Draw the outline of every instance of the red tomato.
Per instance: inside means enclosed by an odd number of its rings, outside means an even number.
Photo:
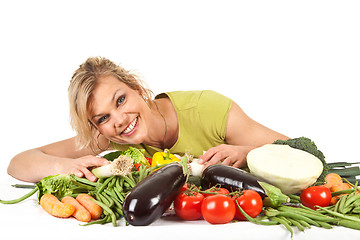
[[[329,206],[329,205],[331,201],[331,193],[329,189],[327,187],[323,186],[312,186],[302,191],[300,195],[300,200],[303,205],[310,208],[315,209],[316,209],[316,205],[323,207]]]
[[[247,214],[253,218],[254,218],[259,215],[262,210],[263,206],[263,202],[261,197],[256,191],[252,190],[244,190],[241,196],[237,197],[235,200],[236,209],[236,213],[235,218],[239,220],[247,220],[246,218],[241,212],[237,206],[236,201],[240,206]]]
[[[189,186],[188,187],[188,183],[185,183],[180,189],[180,193],[182,193],[188,190]]]
[[[181,192],[183,193],[178,194],[174,201],[174,209],[176,214],[181,218],[185,220],[197,220],[201,218],[202,217],[201,210],[202,200],[203,202],[204,196],[200,193],[193,193],[190,195],[185,194],[187,193]]]
[[[208,222],[212,224],[224,224],[230,222],[234,218],[236,210],[235,205],[233,199],[225,195],[216,194],[218,195],[214,195],[204,198],[202,203],[201,210],[202,215],[204,219]]]
[[[215,189],[208,189],[204,191],[207,191],[219,194],[225,195],[229,194],[229,191],[227,189],[223,188],[219,188]],[[206,193],[205,194],[203,190],[202,195],[203,193],[204,197],[213,196],[211,195],[215,195],[217,194]]]

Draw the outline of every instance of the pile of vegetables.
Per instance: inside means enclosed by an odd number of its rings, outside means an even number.
[[[209,166],[204,170],[188,153],[180,159],[173,155],[168,150],[154,154],[153,160],[144,158],[143,150],[131,148],[125,151],[115,151],[104,156],[111,164],[91,170],[99,179],[95,182],[65,174],[46,177],[36,184],[35,189],[19,199],[0,202],[6,204],[19,202],[38,192],[38,198],[41,206],[48,212],[57,217],[72,216],[86,224],[83,225],[111,223],[115,226],[120,218],[124,218],[127,224],[138,226],[149,225],[161,217],[173,203],[175,213],[180,219],[193,221],[203,219],[211,224],[223,224],[235,221],[248,221],[262,225],[283,225],[293,236],[293,228],[303,231],[312,226],[327,228],[342,226],[360,230],[360,190],[357,185],[356,176],[360,174],[359,168],[343,162],[327,164],[323,154],[310,139],[302,137],[285,141],[279,140],[271,144],[252,150],[248,156],[248,171],[220,164]],[[98,216],[94,217],[90,209],[97,209]],[[54,205],[57,211],[51,213]]]
[[[149,163],[144,156],[142,151],[138,149],[130,147],[127,151],[115,151],[108,154],[103,157],[112,162],[112,163],[94,170],[100,177],[97,182],[92,182],[87,179],[78,177],[72,174],[60,174],[46,177],[39,181],[35,186],[31,185],[17,185],[14,187],[33,187],[34,189],[20,198],[13,200],[0,200],[0,203],[7,204],[12,204],[20,202],[28,198],[37,192],[37,196],[39,203],[45,211],[54,216],[59,217],[68,217],[73,216],[77,219],[83,222],[88,222],[83,225],[112,223],[116,227],[116,221],[123,217],[123,206],[124,200],[130,190],[155,170],[162,166],[151,168]],[[79,214],[77,209],[82,209],[80,213],[84,215],[84,210],[79,204],[85,208],[90,214],[95,208],[99,214],[101,208],[100,216],[92,214],[90,219],[85,216],[78,218]],[[126,164],[116,164],[124,160],[128,162]],[[111,172],[107,166],[112,166]],[[132,165],[130,170],[129,165]],[[131,164],[129,163],[130,158]]]

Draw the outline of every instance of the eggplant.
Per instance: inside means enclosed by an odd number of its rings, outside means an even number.
[[[179,192],[181,187],[186,183],[186,176],[183,171],[183,167],[178,163],[171,163],[152,173],[140,182],[133,188],[130,191],[125,198],[123,208],[124,217],[129,224],[137,226],[145,226],[150,224],[159,219],[170,206]]]
[[[235,167],[218,164],[212,165],[206,168],[203,172],[200,181],[202,189],[207,189],[219,184],[221,187],[225,188],[231,192],[240,190],[249,189],[253,190],[259,193],[262,198],[266,197],[265,191],[260,185],[257,181],[263,181],[258,178],[245,171]]]

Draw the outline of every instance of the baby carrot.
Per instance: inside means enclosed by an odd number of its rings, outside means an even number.
[[[101,217],[102,213],[102,208],[97,204],[91,200],[89,199],[94,199],[93,197],[87,194],[79,194],[76,198],[77,201],[87,209],[91,215],[91,218],[94,219],[98,219]]]
[[[335,173],[331,173],[327,174],[325,178],[326,182],[324,185],[326,187],[330,189],[333,186],[337,184],[343,183],[341,176]]]
[[[40,204],[43,209],[51,215],[57,217],[65,218],[69,217],[74,213],[75,209],[73,205],[60,202],[54,195],[50,194],[44,194],[40,199]]]
[[[74,212],[72,215],[74,217],[78,220],[84,222],[89,222],[91,219],[91,215],[89,211],[83,206],[74,198],[70,196],[66,196],[62,198],[61,202],[63,203],[67,203],[72,205],[75,207],[75,211]]]

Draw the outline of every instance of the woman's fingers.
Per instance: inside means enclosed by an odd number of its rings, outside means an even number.
[[[248,147],[237,146],[233,145],[221,144],[221,145],[211,148],[205,153],[203,155],[199,156],[199,162],[200,164],[204,164],[204,168],[214,164],[220,163],[224,165],[227,165],[236,167],[240,167],[244,165],[246,161],[246,156],[248,151]]]
[[[73,160],[71,169],[73,169],[69,172],[79,177],[85,177],[91,181],[96,181],[97,179],[92,173],[89,169],[89,168],[102,166],[108,164],[110,164],[110,161],[106,160],[105,158],[101,158],[89,155],[90,156],[86,156],[76,159]]]

